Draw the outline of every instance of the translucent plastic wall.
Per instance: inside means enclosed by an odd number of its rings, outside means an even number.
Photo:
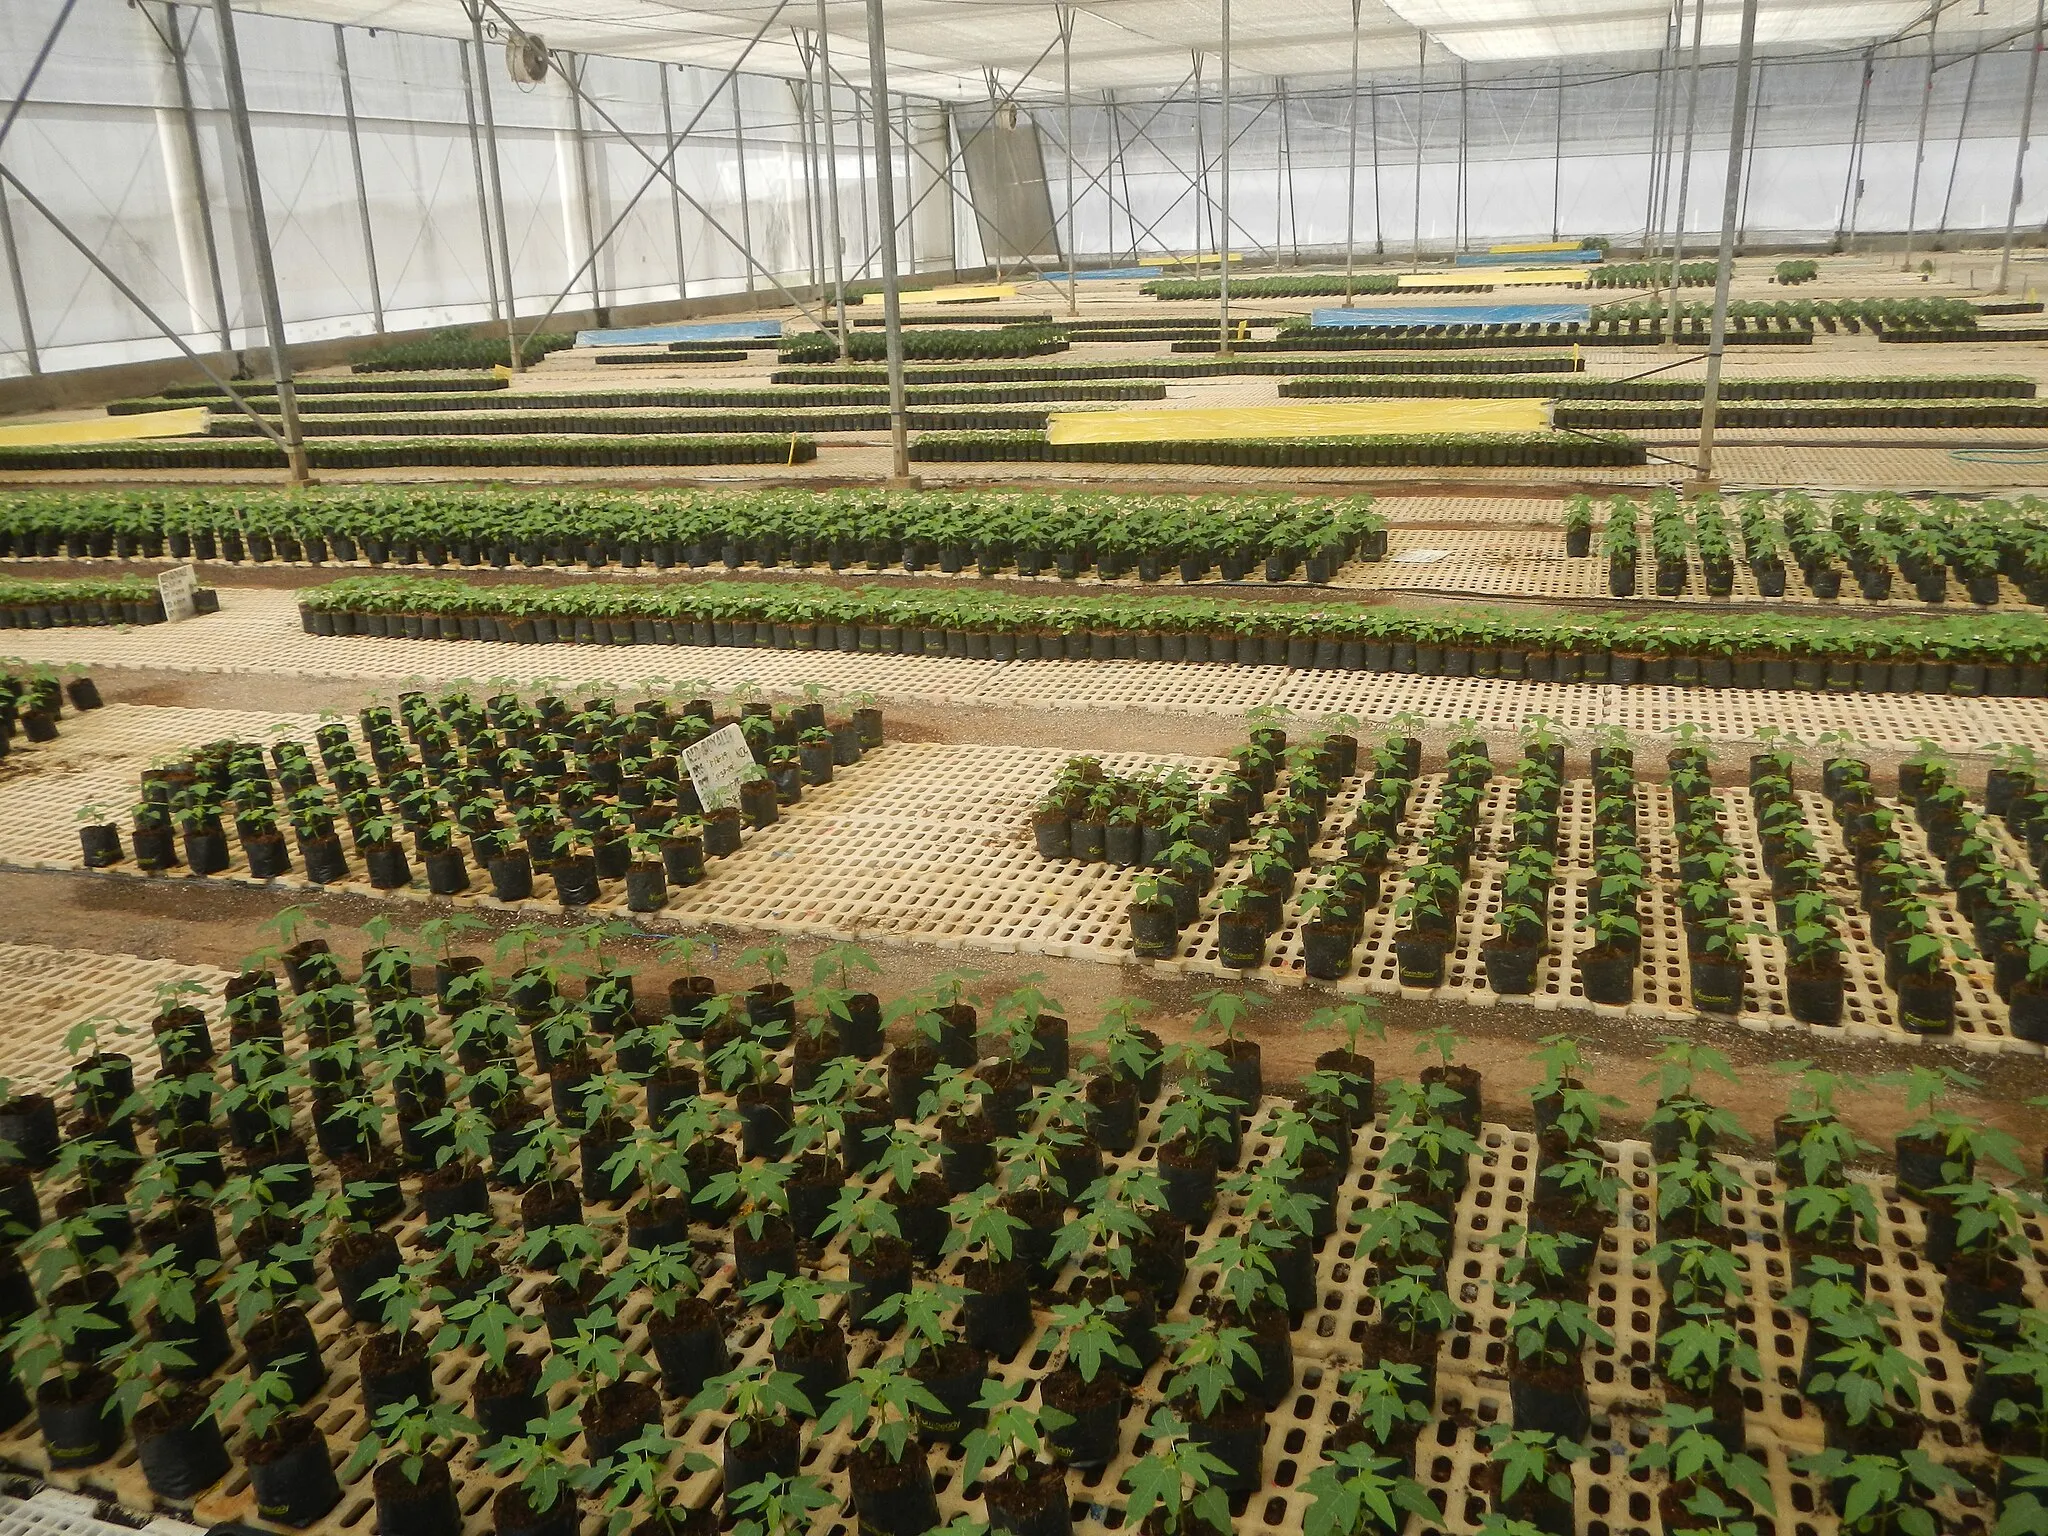
[[[814,238],[802,82],[598,57],[573,60],[592,105],[552,76],[539,87],[513,83],[494,44],[486,50],[517,314],[529,326],[555,304],[570,312],[757,290],[769,302],[832,264]],[[287,331],[298,342],[389,331],[493,320],[503,313],[488,206],[479,73],[462,40],[241,15],[236,27]],[[211,7],[81,0],[0,153],[2,162],[198,351],[261,346],[260,316]],[[176,349],[11,188],[0,235],[10,235],[23,300],[0,286],[0,377],[30,372],[30,348],[45,373],[170,356]],[[897,144],[898,199],[915,207],[898,256],[922,271],[979,261],[961,177],[945,175],[950,149],[944,110],[898,99],[890,104]],[[875,270],[870,103],[841,88],[834,103],[848,280]],[[0,8],[0,89],[13,98],[62,0],[7,0]],[[368,241],[343,94],[343,49],[353,97]],[[679,193],[653,167],[684,132],[674,161]]]
[[[1357,110],[1356,226],[1362,250],[1407,254],[1419,229],[1425,252],[1502,240],[1605,235],[1622,245],[1638,242],[1646,224],[1659,79],[1654,58],[1613,67],[1465,67],[1431,63],[1418,96],[1416,73],[1363,75]],[[1813,242],[1906,230],[1927,61],[1924,43],[1869,59],[1858,49],[1812,58],[1763,57],[1753,88],[1754,141],[1740,226],[1756,242]],[[1199,109],[1191,85],[1172,101],[1132,94],[1107,105],[1099,94],[1075,104],[1074,248],[1092,257],[1216,247],[1222,113],[1211,59]],[[1342,249],[1347,222],[1348,83],[1309,90],[1261,77],[1233,81],[1232,244],[1250,260]],[[1945,47],[1936,56],[1914,225],[1924,234],[2004,229],[2028,59],[2023,47],[1970,57]],[[1720,225],[1734,70],[1712,52],[1701,74],[1685,223],[1697,251]],[[1059,107],[1036,107],[1056,213],[1066,222],[1066,173]],[[2040,175],[2043,123],[2038,115],[2019,221],[2023,235],[2048,219],[2048,176]],[[1683,137],[1687,80],[1678,69],[1664,74],[1664,100]],[[1683,156],[1674,156],[1669,196],[1675,206]],[[1422,152],[1418,221],[1416,154],[1419,115]]]

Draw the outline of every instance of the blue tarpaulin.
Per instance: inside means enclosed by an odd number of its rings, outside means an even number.
[[[1530,253],[1489,252],[1458,254],[1454,259],[1456,266],[1549,267],[1600,263],[1605,254],[1597,247],[1569,251]]]
[[[638,345],[695,340],[710,341],[775,338],[781,335],[780,321],[768,319],[715,323],[685,324],[664,324],[622,329],[578,331],[576,338],[576,346],[607,346]]]
[[[1386,328],[1411,326],[1574,323],[1586,323],[1590,317],[1590,304],[1538,304],[1460,305],[1366,308],[1315,308],[1311,324],[1317,328]]]
[[[1049,272],[1042,275],[1045,281],[1064,284],[1071,276],[1082,281],[1112,279],[1151,279],[1161,275],[1160,269],[1153,267],[1128,267],[1111,269],[1085,270],[1070,274],[1066,272]]]

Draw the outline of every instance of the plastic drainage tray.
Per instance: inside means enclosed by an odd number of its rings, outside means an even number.
[[[1488,1122],[1449,1233],[1451,1295],[1460,1317],[1440,1342],[1436,1412],[1419,1439],[1415,1472],[1442,1507],[1441,1530],[1470,1536],[1486,1513],[1478,1488],[1485,1426],[1511,1421],[1505,1372],[1508,1311],[1493,1291],[1504,1255],[1492,1239],[1524,1219],[1535,1168],[1532,1135]],[[1664,1401],[1651,1361],[1662,1287],[1646,1255],[1654,1243],[1655,1167],[1646,1143],[1602,1144],[1623,1193],[1594,1260],[1589,1300],[1614,1343],[1588,1346],[1582,1357],[1593,1413],[1591,1456],[1573,1469],[1582,1530],[1590,1536],[1655,1533],[1656,1478],[1627,1468],[1630,1453],[1648,1442]],[[1316,1245],[1314,1300],[1293,1332],[1296,1385],[1266,1421],[1262,1490],[1234,1501],[1237,1530],[1262,1536],[1299,1536],[1306,1502],[1300,1488],[1346,1415],[1339,1379],[1362,1364],[1376,1308],[1359,1245],[1369,1210],[1385,1199],[1377,1168],[1389,1140],[1384,1120],[1357,1131],[1353,1166],[1336,1193],[1336,1230]],[[1776,1178],[1769,1164],[1729,1159],[1739,1183],[1721,1211],[1744,1276],[1736,1317],[1761,1358],[1762,1376],[1738,1379],[1745,1400],[1747,1449],[1768,1469],[1782,1529],[1832,1533],[1822,1488],[1793,1472],[1789,1463],[1820,1445],[1819,1421],[1795,1391],[1806,1326],[1784,1303],[1791,1280]],[[1882,1182],[1866,1178],[1880,1212],[1869,1291],[1894,1310],[1893,1341],[1921,1365],[1927,1454],[1961,1468],[1982,1470],[1989,1456],[1960,1411],[1978,1362],[1940,1330],[1941,1278],[1921,1257],[1921,1217]],[[359,1351],[367,1336],[327,1292],[310,1311],[330,1379],[309,1407],[339,1468],[366,1427],[357,1394]],[[1103,1536],[1124,1526],[1120,1478],[1147,1446],[1142,1431],[1163,1382],[1156,1362],[1133,1391],[1114,1458],[1101,1470],[1068,1474],[1074,1519],[1083,1536]],[[727,1235],[702,1225],[690,1234],[706,1298],[725,1311],[735,1367],[767,1369],[770,1343],[762,1318],[737,1305]],[[38,1009],[30,1041],[12,1042],[25,1063],[43,1063],[71,1024],[108,1004],[91,972],[118,962],[75,952],[48,952],[41,974],[76,977],[75,1001]],[[719,1474],[682,1465],[689,1451],[717,1461],[726,1420],[714,1412],[685,1417],[671,1401],[666,1423],[680,1445],[669,1484],[680,1502],[702,1507],[719,1493]],[[52,1483],[138,1512],[160,1510],[128,1445],[110,1462],[82,1471],[45,1473]],[[90,1511],[46,1502],[0,1506],[0,1519],[26,1519],[0,1536],[100,1536]],[[239,1468],[176,1515],[203,1524],[254,1520],[246,1473]],[[375,1524],[367,1474],[346,1485],[339,1506],[308,1529],[312,1536],[369,1536]],[[490,1498],[505,1484],[457,1457],[463,1536],[487,1536]],[[928,1447],[942,1520],[977,1512],[956,1451]],[[844,1501],[848,1440],[843,1431],[812,1438],[805,1467]],[[993,1375],[1032,1384],[1052,1352],[1040,1308],[1033,1333],[1013,1356],[990,1362]],[[457,1406],[468,1402],[476,1363],[451,1353],[433,1371],[437,1396]],[[41,1439],[26,1425],[0,1437],[0,1461],[44,1469]],[[1163,1316],[1200,1314],[1214,1275],[1196,1262]],[[1159,1104],[1145,1113],[1136,1152],[1106,1158],[1111,1169],[1152,1161]],[[1243,1167],[1257,1167],[1274,1149],[1255,1127],[1282,1100],[1265,1099],[1245,1140]],[[637,1297],[620,1320],[627,1347],[646,1354],[646,1299]],[[410,1204],[394,1229],[409,1258],[426,1244],[420,1212]],[[614,1264],[621,1242],[618,1213],[592,1207],[592,1221]],[[897,1346],[856,1331],[848,1363],[859,1369]],[[846,1505],[820,1514],[815,1536],[852,1536],[854,1515]],[[835,1240],[815,1255],[821,1278],[845,1279],[847,1257]],[[1237,1233],[1244,1213],[1225,1200],[1202,1238]],[[2030,1230],[2034,1247],[2021,1262],[2031,1294],[2042,1290],[2041,1232]],[[542,1276],[523,1275],[510,1302],[536,1315]],[[1981,1498],[1944,1498],[1951,1520],[1986,1513]],[[509,1227],[516,1223],[516,1197],[497,1189],[493,1211]],[[1081,1278],[1072,1270],[1055,1278],[1054,1293],[1071,1295]],[[601,1536],[602,1518],[586,1509],[581,1536]],[[336,1173],[316,1156],[322,1188],[332,1188]],[[162,1536],[189,1536],[173,1523]]]

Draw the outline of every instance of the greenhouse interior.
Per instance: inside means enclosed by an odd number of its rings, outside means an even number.
[[[2035,151],[2045,0],[10,0],[0,18],[0,961],[27,992],[0,1014],[0,1536],[2048,1536],[2048,159]]]

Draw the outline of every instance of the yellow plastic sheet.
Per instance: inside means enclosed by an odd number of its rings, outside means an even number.
[[[1488,254],[1505,254],[1540,253],[1560,251],[1576,251],[1584,248],[1583,242],[1577,239],[1551,242],[1494,244],[1488,247]]]
[[[1475,267],[1402,274],[1397,277],[1397,287],[1402,289],[1485,288],[1513,286],[1582,285],[1589,280],[1589,268],[1579,266],[1512,269],[1493,267]]]
[[[925,290],[904,290],[900,296],[902,304],[945,304],[1010,299],[1016,296],[1015,284],[995,285],[958,285]],[[861,300],[863,307],[880,307],[886,298],[881,292],[865,294]]]
[[[31,447],[106,443],[200,434],[205,432],[210,411],[204,406],[131,415],[98,417],[64,422],[30,422],[0,427],[0,447]]]
[[[1547,429],[1551,402],[1544,399],[1434,399],[1306,402],[1275,406],[1205,409],[1129,410],[1055,413],[1049,417],[1048,438],[1053,445],[1095,443],[1298,438],[1446,432],[1527,432]]]

